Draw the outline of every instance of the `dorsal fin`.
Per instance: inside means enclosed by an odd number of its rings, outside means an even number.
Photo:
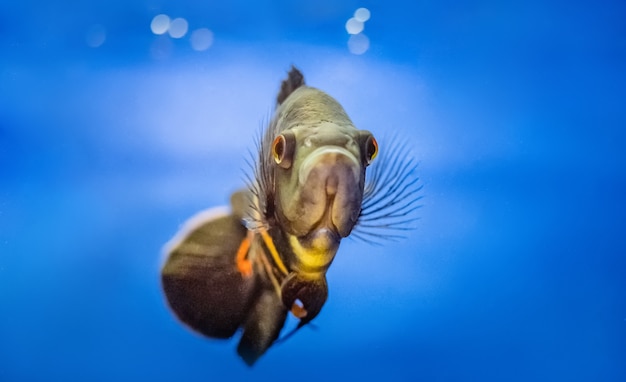
[[[294,66],[292,65],[291,69],[288,74],[287,79],[283,80],[281,84],[281,88],[279,93],[277,97],[277,105],[281,105],[288,97],[292,93],[298,88],[305,85],[303,74]]]

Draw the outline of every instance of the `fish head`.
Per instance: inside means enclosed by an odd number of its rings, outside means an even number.
[[[350,124],[339,124],[327,121],[322,121],[313,125],[295,126],[278,134],[274,141],[272,148],[275,165],[275,199],[274,203],[276,219],[283,230],[298,261],[296,265],[303,271],[313,273],[325,271],[332,261],[337,250],[341,239],[348,236],[359,218],[363,196],[366,167],[377,154],[377,144],[370,131],[358,130]]]

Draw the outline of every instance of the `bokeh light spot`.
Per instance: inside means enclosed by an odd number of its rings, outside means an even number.
[[[154,34],[161,35],[167,32],[170,27],[170,19],[167,15],[163,14],[159,14],[153,18],[150,26],[151,30]]]
[[[96,25],[91,26],[87,32],[85,36],[85,40],[88,46],[94,48],[100,47],[104,43],[106,39],[106,31],[103,26],[99,24],[94,24]]]
[[[197,51],[203,51],[208,49],[212,45],[213,41],[213,32],[206,28],[201,28],[192,32],[191,36],[191,40],[190,40],[192,48]]]
[[[169,26],[169,31],[168,29],[169,35],[173,38],[182,38],[187,33],[188,29],[188,22],[183,18],[177,18],[172,20]]]
[[[354,18],[358,21],[362,22],[366,22],[370,17],[370,11],[366,8],[360,8],[356,10],[354,14]]]
[[[351,35],[348,41],[348,48],[351,53],[358,55],[365,53],[369,48],[370,42],[368,37],[361,33],[362,34]]]
[[[354,35],[355,35],[363,31],[364,27],[363,23],[354,18],[350,18],[346,23],[345,27],[348,33]]]

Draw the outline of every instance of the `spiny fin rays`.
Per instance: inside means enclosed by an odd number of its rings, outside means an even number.
[[[298,88],[305,85],[304,77],[302,73],[294,66],[292,66],[288,74],[287,79],[283,80],[281,84],[281,88],[277,97],[277,106],[282,104],[287,98],[291,94]]]
[[[405,236],[397,233],[412,229],[413,223],[420,219],[414,214],[422,205],[418,203],[422,198],[421,192],[422,186],[416,171],[418,164],[412,156],[408,145],[397,136],[392,136],[386,143],[387,150],[381,150],[380,156],[369,171],[363,197],[362,208],[358,221],[351,234],[355,239],[371,243],[378,240],[389,241],[394,241]]]

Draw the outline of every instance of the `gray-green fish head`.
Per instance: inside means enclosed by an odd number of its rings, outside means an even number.
[[[324,97],[322,101],[331,105],[323,104],[320,108],[327,107],[329,118],[310,121],[304,119],[300,123],[283,130],[274,141],[273,151],[276,162],[275,178],[275,199],[276,217],[287,235],[298,262],[298,267],[305,272],[322,272],[330,265],[342,238],[348,236],[358,220],[361,210],[366,167],[375,154],[375,141],[369,132],[356,129],[352,124],[339,104],[327,95],[318,91]],[[321,97],[315,93],[311,95]]]

